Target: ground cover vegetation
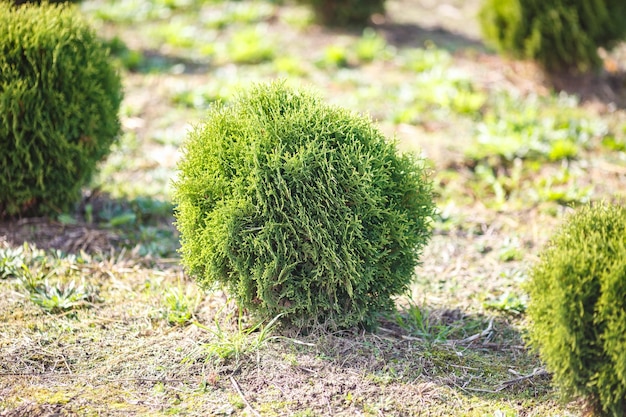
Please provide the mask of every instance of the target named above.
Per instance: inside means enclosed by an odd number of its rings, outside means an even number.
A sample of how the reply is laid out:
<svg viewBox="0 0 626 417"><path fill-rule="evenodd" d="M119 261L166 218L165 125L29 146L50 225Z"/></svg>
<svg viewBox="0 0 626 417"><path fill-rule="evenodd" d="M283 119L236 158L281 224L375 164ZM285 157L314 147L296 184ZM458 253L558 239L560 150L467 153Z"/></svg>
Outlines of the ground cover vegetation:
<svg viewBox="0 0 626 417"><path fill-rule="evenodd" d="M583 416L585 403L565 403L556 389L559 370L526 345L525 324L534 311L527 287L541 250L572 210L591 201L623 202L626 186L626 118L624 112L624 47L619 45L606 55L597 74L562 82L567 91L554 92L543 72L533 63L504 59L490 53L480 41L479 1L386 1L386 15L364 29L325 29L307 5L288 1L88 0L79 9L110 49L125 90L120 113L122 135L90 183L77 206L49 219L29 218L0 223L0 415L116 415L409 416ZM184 139L207 120L217 103L237 104L236 90L279 78L317 90L324 102L370 115L384 135L397 138L397 147L429 162L437 211L431 241L423 250L416 278L404 295L395 298L396 309L377 317L378 328L371 333L358 327L332 332L288 330L276 320L259 320L237 305L230 291L201 289L180 267L179 234L173 226L173 185Z"/></svg>

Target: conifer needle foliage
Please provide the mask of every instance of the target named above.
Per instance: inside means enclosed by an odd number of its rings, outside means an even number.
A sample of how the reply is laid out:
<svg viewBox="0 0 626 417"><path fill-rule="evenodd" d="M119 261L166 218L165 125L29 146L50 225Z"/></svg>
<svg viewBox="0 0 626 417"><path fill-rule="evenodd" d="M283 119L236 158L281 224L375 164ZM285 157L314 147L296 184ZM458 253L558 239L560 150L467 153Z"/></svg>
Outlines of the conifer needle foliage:
<svg viewBox="0 0 626 417"><path fill-rule="evenodd" d="M532 271L531 279L527 286L530 297L528 313L530 319L529 340L554 375L555 382L569 396L585 398L598 409L600 415L618 417L626 416L626 208L617 205L599 204L580 208L553 237Z"/></svg>
<svg viewBox="0 0 626 417"><path fill-rule="evenodd" d="M118 111L122 96L120 79L108 58L109 53L77 9L69 5L50 4L13 6L10 2L0 0L0 217L19 215L45 215L65 211L80 197L81 187L89 181L99 160L107 155L120 130Z"/></svg>
<svg viewBox="0 0 626 417"><path fill-rule="evenodd" d="M534 59L551 71L570 70L587 71L601 66L601 60L597 49L601 47L609 49L626 38L626 3L622 0L485 0L480 13L481 27L486 40L502 52L521 58Z"/></svg>
<svg viewBox="0 0 626 417"><path fill-rule="evenodd" d="M182 262L204 288L217 283L226 285L242 306L270 319L280 314L283 321L302 327L322 325L328 328L342 328L359 324L374 325L376 313L393 308L392 296L404 293L411 281L422 249L430 237L429 221L435 211L424 161L409 155L399 155L394 142L387 141L370 119L324 103L315 94L290 88L281 82L257 85L242 94L229 106L218 105L210 110L206 122L191 132L184 144L175 191L177 225L181 233Z"/></svg>

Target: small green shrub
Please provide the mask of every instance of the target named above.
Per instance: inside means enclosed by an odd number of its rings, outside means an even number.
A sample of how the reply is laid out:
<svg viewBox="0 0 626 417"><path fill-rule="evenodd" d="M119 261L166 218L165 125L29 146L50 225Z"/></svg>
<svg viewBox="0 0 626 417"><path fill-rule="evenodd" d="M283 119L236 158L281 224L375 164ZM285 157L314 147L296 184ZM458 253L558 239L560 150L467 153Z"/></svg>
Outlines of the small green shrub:
<svg viewBox="0 0 626 417"><path fill-rule="evenodd" d="M482 31L487 42L492 44L498 51L510 54L515 57L535 59L548 70L553 71L573 69L583 71L599 67L602 63L597 51L599 47L610 48L622 40L626 39L626 2L618 0L486 0L479 15Z"/></svg>
<svg viewBox="0 0 626 417"><path fill-rule="evenodd" d="M411 281L422 248L430 237L429 223L434 207L423 161L398 153L395 144L386 140L369 119L323 103L317 96L276 83L256 86L246 94L242 94L229 106L218 105L211 109L206 123L192 131L184 144L175 191L177 225L181 233L182 262L204 288L216 283L225 284L242 306L258 313L267 320L280 314L283 321L302 327L321 325L331 328L348 327L357 324L374 325L377 312L393 309L394 302L391 297L403 293Z"/></svg>
<svg viewBox="0 0 626 417"><path fill-rule="evenodd" d="M43 0L13 0L14 5L20 5L30 3L37 4L41 4ZM45 0L45 2L50 3L79 3L83 0Z"/></svg>
<svg viewBox="0 0 626 417"><path fill-rule="evenodd" d="M620 417L626 415L626 208L616 205L600 204L582 207L570 217L564 227L557 232L533 269L527 287L530 297L528 312L530 323L528 335L531 344L545 362L549 370L554 373L555 382L567 396L585 398L596 405L601 415Z"/></svg>
<svg viewBox="0 0 626 417"><path fill-rule="evenodd" d="M77 9L70 6L46 4L15 7L5 1L0 3L0 111L0 217L19 215L44 215L66 210L80 197L81 187L89 181L99 160L107 155L120 130L118 111L122 96L120 79L109 62L108 53Z"/></svg>
<svg viewBox="0 0 626 417"><path fill-rule="evenodd" d="M366 25L369 21L372 15L379 13L384 13L385 0L299 0L300 3L306 4L312 7L317 21L325 25L332 26L359 26Z"/></svg>

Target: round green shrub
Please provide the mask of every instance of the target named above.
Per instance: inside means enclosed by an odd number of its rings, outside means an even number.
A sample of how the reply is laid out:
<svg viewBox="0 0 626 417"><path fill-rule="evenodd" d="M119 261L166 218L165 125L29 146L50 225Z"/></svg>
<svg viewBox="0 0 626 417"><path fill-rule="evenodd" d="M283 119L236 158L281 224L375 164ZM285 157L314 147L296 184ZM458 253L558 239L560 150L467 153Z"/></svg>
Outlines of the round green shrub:
<svg viewBox="0 0 626 417"><path fill-rule="evenodd" d="M528 333L530 343L553 373L555 382L568 397L582 397L597 408L601 415L620 417L626 416L626 209L618 205L599 204L594 206L585 206L573 214L565 225L555 234L533 268L527 288L530 296L528 315L530 322Z"/></svg>
<svg viewBox="0 0 626 417"><path fill-rule="evenodd" d="M315 14L316 20L324 25L341 27L344 26L363 26L370 22L371 15L384 13L385 9L385 0L297 0L301 3L311 6Z"/></svg>
<svg viewBox="0 0 626 417"><path fill-rule="evenodd" d="M65 211L80 198L82 186L90 180L98 162L108 154L120 131L118 112L122 96L120 79L108 58L108 52L76 8L68 5L50 4L13 6L7 2L0 2L0 114L0 217L15 216L46 215Z"/></svg>
<svg viewBox="0 0 626 417"><path fill-rule="evenodd" d="M375 324L376 314L394 308L393 296L404 293L412 279L422 249L430 237L429 223L434 207L424 161L397 152L395 143L387 141L368 118L323 103L316 95L277 83L257 85L248 92L240 94L230 106L219 105L211 109L206 122L191 132L184 143L178 178L175 182L176 219L181 235L182 263L203 287L224 284L244 307L266 319L281 314L284 322L300 327L344 328L359 324L370 326Z"/></svg>
<svg viewBox="0 0 626 417"><path fill-rule="evenodd" d="M482 31L486 42L492 45L500 52L512 55L517 58L534 59L550 71L574 70L583 72L600 67L602 63L598 53L598 47L609 49L626 38L626 3L622 0L485 0L479 15Z"/></svg>

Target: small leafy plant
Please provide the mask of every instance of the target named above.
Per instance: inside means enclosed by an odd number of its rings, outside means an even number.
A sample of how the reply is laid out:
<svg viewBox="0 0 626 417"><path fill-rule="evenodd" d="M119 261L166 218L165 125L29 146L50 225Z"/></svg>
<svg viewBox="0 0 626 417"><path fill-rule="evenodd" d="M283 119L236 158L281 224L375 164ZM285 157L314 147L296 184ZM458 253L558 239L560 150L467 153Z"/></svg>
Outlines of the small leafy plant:
<svg viewBox="0 0 626 417"><path fill-rule="evenodd" d="M120 130L118 111L122 96L120 79L110 62L107 50L77 9L66 5L50 4L13 6L5 1L0 3L0 113L0 217L13 216L47 215L68 210L81 196L81 187L91 179L97 163L107 155Z"/></svg>
<svg viewBox="0 0 626 417"><path fill-rule="evenodd" d="M73 280L67 283L59 282L53 282L46 279L41 282L35 283L31 281L24 281L25 287L30 294L30 300L47 312L54 314L61 313L76 309L89 307L99 300L98 293L98 288L85 283L78 284Z"/></svg>
<svg viewBox="0 0 626 417"><path fill-rule="evenodd" d="M539 354L553 374L555 382L567 396L585 398L601 415L615 417L626 415L626 310L626 210L623 206L604 204L583 206L570 216L565 224L553 237L533 269L527 287L530 298L527 311L530 322L528 334L530 344Z"/></svg>
<svg viewBox="0 0 626 417"><path fill-rule="evenodd" d="M404 293L412 280L421 250L430 237L430 223L434 208L425 162L408 154L400 155L394 142L388 141L369 119L323 103L316 95L287 87L282 81L267 85L258 85L237 97L230 106L219 105L210 109L206 123L192 131L184 144L174 191L176 224L181 233L182 263L203 287L224 284L241 305L268 320L279 315L283 321L302 327L321 325L330 328L343 328L359 324L374 325L378 312L393 310L393 296Z"/></svg>
<svg viewBox="0 0 626 417"><path fill-rule="evenodd" d="M385 52L389 49L385 38L378 34L371 28L364 29L362 37L356 42L355 48L355 52L359 62L368 63L373 61L378 58L383 57Z"/></svg>
<svg viewBox="0 0 626 417"><path fill-rule="evenodd" d="M16 278L20 276L26 263L29 249L28 244L23 244L25 245L16 248L10 247L6 247L0 248L0 279Z"/></svg>
<svg viewBox="0 0 626 417"><path fill-rule="evenodd" d="M267 61L271 61L276 54L275 47L271 40L267 38L269 34L261 32L259 29L245 29L234 34L228 45L227 50L228 56L234 63L241 64L258 64Z"/></svg>

